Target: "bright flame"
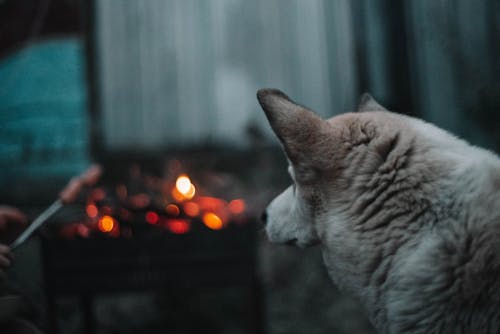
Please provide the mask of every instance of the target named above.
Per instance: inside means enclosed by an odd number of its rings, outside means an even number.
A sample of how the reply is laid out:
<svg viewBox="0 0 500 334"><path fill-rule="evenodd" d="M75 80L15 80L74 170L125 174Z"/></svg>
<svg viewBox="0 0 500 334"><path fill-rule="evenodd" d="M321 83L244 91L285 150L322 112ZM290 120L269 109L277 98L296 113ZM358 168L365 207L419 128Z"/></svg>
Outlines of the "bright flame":
<svg viewBox="0 0 500 334"><path fill-rule="evenodd" d="M243 200L239 199L234 199L236 200L232 200L228 205L230 212L237 215L243 213L245 210L245 203Z"/></svg>
<svg viewBox="0 0 500 334"><path fill-rule="evenodd" d="M200 211L199 205L194 202L188 202L183 205L184 212L185 214L191 217L197 217Z"/></svg>
<svg viewBox="0 0 500 334"><path fill-rule="evenodd" d="M88 217L93 218L97 217L98 213L98 209L95 205L91 204L88 204L86 208L86 212L88 216Z"/></svg>
<svg viewBox="0 0 500 334"><path fill-rule="evenodd" d="M180 214L180 210L178 206L174 204L168 204L165 208L165 210L169 215L174 216L178 216Z"/></svg>
<svg viewBox="0 0 500 334"><path fill-rule="evenodd" d="M103 232L108 233L112 231L115 225L115 221L114 220L111 216L105 215L99 220L98 225L99 230Z"/></svg>
<svg viewBox="0 0 500 334"><path fill-rule="evenodd" d="M221 218L215 214L210 212L208 212L204 214L202 219L204 224L211 229L215 230L219 230L223 227L223 223Z"/></svg>
<svg viewBox="0 0 500 334"><path fill-rule="evenodd" d="M159 220L159 216L156 212L150 211L148 211L145 215L145 220L150 224L157 224Z"/></svg>
<svg viewBox="0 0 500 334"><path fill-rule="evenodd" d="M194 196L196 191L194 186L188 176L184 174L182 174L177 178L176 182L175 187L172 191L172 197L179 202L192 199Z"/></svg>
<svg viewBox="0 0 500 334"><path fill-rule="evenodd" d="M189 193L192 183L187 175L181 175L177 178L176 183L176 187L179 192L185 195Z"/></svg>
<svg viewBox="0 0 500 334"><path fill-rule="evenodd" d="M191 227L189 222L185 220L179 219L169 219L171 220L167 220L166 225L169 230L173 233L178 234L183 234L188 233Z"/></svg>

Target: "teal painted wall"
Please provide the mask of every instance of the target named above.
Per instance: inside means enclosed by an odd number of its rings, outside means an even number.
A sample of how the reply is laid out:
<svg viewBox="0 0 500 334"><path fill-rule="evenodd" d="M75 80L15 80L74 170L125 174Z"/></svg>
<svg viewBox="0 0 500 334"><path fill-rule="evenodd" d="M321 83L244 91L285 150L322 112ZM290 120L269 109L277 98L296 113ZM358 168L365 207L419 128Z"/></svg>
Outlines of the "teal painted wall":
<svg viewBox="0 0 500 334"><path fill-rule="evenodd" d="M87 126L89 120L86 112L87 100L85 82L85 61L82 41L72 38L37 42L0 61L0 197L6 201L27 200L40 197L43 193L51 191L53 185L64 181L72 175L82 170L89 163Z"/></svg>

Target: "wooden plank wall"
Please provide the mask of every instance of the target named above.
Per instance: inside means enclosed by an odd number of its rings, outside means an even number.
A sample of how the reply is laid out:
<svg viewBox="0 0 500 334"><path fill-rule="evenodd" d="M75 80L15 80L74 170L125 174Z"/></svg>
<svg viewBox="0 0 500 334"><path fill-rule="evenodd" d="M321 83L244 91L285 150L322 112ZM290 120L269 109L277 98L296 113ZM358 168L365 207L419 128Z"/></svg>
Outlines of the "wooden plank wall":
<svg viewBox="0 0 500 334"><path fill-rule="evenodd" d="M249 144L244 130L251 124L262 128L264 132L270 133L255 98L256 89L263 87L279 87L298 101L309 106L326 117L354 108L357 94L352 41L352 28L349 2L345 0L334 1L266 0L150 0L146 1L126 0L96 0L95 15L101 122L106 147L113 149L155 149L211 143L242 147Z"/></svg>
<svg viewBox="0 0 500 334"><path fill-rule="evenodd" d="M412 86L416 104L422 117L469 140L474 144L500 150L500 134L498 130L500 123L500 84L498 79L500 75L500 2L496 0L473 1L463 0L424 0L405 2L408 31L408 46L410 50L413 77Z"/></svg>
<svg viewBox="0 0 500 334"><path fill-rule="evenodd" d="M359 90L371 92L377 99L392 110L420 117L465 138L474 144L500 150L500 80L500 6L500 2L496 0L471 1L467 0L432 0L410 1L374 0L354 0L349 3L352 7L355 36Z"/></svg>

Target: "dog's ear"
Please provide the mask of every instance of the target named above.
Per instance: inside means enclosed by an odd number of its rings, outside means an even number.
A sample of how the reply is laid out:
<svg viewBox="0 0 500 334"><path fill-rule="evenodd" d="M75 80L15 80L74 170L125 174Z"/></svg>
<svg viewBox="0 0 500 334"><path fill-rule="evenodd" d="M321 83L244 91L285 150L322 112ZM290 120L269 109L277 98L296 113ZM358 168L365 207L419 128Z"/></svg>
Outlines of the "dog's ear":
<svg viewBox="0 0 500 334"><path fill-rule="evenodd" d="M382 106L368 93L364 93L361 97L358 105L357 112L376 111L387 111L387 109Z"/></svg>
<svg viewBox="0 0 500 334"><path fill-rule="evenodd" d="M284 147L286 153L291 162L295 165L305 165L310 161L314 161L314 156L321 147L320 143L324 144L325 140L328 140L327 122L322 119L312 111L292 101L289 97L279 90L273 89L262 89L257 92L258 100L263 109L272 128Z"/></svg>

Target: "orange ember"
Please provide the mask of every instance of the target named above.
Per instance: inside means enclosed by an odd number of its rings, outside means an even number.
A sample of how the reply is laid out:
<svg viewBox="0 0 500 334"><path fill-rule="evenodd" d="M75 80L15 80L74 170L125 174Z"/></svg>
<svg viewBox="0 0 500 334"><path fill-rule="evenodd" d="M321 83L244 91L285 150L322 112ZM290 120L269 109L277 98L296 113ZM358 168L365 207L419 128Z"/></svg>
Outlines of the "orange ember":
<svg viewBox="0 0 500 334"><path fill-rule="evenodd" d="M111 215L113 213L113 209L109 206L103 206L102 209L102 213L105 215Z"/></svg>
<svg viewBox="0 0 500 334"><path fill-rule="evenodd" d="M165 210L169 215L174 216L178 216L180 214L180 210L178 206L174 204L168 204L165 208Z"/></svg>
<svg viewBox="0 0 500 334"><path fill-rule="evenodd" d="M98 188L94 189L91 195L91 196L95 201L99 201L103 200L106 196L106 192L101 188Z"/></svg>
<svg viewBox="0 0 500 334"><path fill-rule="evenodd" d="M211 212L208 212L204 214L202 219L204 224L209 228L213 230L219 230L223 228L223 223L221 218L215 214Z"/></svg>
<svg viewBox="0 0 500 334"><path fill-rule="evenodd" d="M88 204L86 208L86 212L88 216L88 217L93 218L97 217L98 213L98 209L95 205L91 204Z"/></svg>
<svg viewBox="0 0 500 334"><path fill-rule="evenodd" d="M128 194L128 193L127 189L125 185L121 184L116 187L116 193L120 200L125 200Z"/></svg>
<svg viewBox="0 0 500 334"><path fill-rule="evenodd" d="M78 234L82 237L87 238L89 236L90 232L89 228L83 224L78 224L77 229Z"/></svg>
<svg viewBox="0 0 500 334"><path fill-rule="evenodd" d="M230 202L228 206L231 213L236 214L236 215L239 214L243 213L245 210L245 203L243 200L239 199L235 199Z"/></svg>
<svg viewBox="0 0 500 334"><path fill-rule="evenodd" d="M181 174L183 168L177 160L171 163L171 175L178 175L175 181L156 178L141 175L140 170L136 167L131 170L131 177L144 179L145 190L141 193L131 193L125 184L119 184L112 190L118 199L118 206L114 206L101 202L107 195L103 188L96 188L92 189L85 208L88 218L85 223L74 227L72 231L73 235L79 235L87 238L95 230L106 233L108 237L132 237L132 228L127 224L120 225L121 222L140 220L149 224L163 227L175 234L186 234L201 220L206 227L212 230L220 230L224 228L231 222L239 223L245 220L244 214L247 209L247 205L243 199L234 199L229 202L220 198L208 196L200 196L200 190L196 188L187 174ZM163 210L155 210L151 207L159 204L163 206Z"/></svg>
<svg viewBox="0 0 500 334"><path fill-rule="evenodd" d="M157 213L150 211L148 211L145 215L145 220L150 224L157 224L159 220L159 217Z"/></svg>
<svg viewBox="0 0 500 334"><path fill-rule="evenodd" d="M147 207L150 203L151 202L150 198L147 194L141 193L140 194L134 195L130 197L130 202L134 208L143 208Z"/></svg>
<svg viewBox="0 0 500 334"><path fill-rule="evenodd" d="M194 202L186 202L183 207L184 211L187 216L194 217L198 216L200 209L198 205Z"/></svg>
<svg viewBox="0 0 500 334"><path fill-rule="evenodd" d="M213 197L204 196L200 197L197 198L197 202L201 210L206 211L219 211L224 209L224 208L227 204L227 202L221 199Z"/></svg>
<svg viewBox="0 0 500 334"><path fill-rule="evenodd" d="M175 186L172 190L172 195L175 200L179 202L192 199L194 197L196 190L194 186L188 176L184 174L183 174L178 177L176 181Z"/></svg>
<svg viewBox="0 0 500 334"><path fill-rule="evenodd" d="M98 223L98 227L100 231L107 233L111 232L115 226L115 222L113 218L110 216L106 215L102 217L101 218Z"/></svg>
<svg viewBox="0 0 500 334"><path fill-rule="evenodd" d="M169 219L171 220L167 220L166 225L169 230L170 231L175 234L184 234L190 231L190 224L188 221L180 219Z"/></svg>

